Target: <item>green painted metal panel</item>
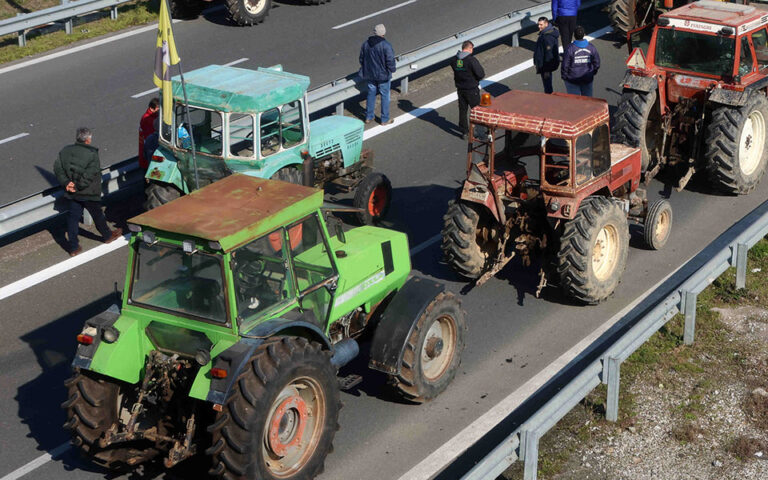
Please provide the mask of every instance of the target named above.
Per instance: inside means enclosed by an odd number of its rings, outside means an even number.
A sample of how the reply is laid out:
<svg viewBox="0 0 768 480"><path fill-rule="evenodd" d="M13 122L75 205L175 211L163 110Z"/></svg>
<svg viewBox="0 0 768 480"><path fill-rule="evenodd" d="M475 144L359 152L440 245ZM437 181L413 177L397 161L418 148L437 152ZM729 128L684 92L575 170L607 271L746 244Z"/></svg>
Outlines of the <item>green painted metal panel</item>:
<svg viewBox="0 0 768 480"><path fill-rule="evenodd" d="M309 151L313 158L322 158L340 150L346 168L358 161L362 148L364 128L364 123L358 119L342 116L329 116L310 122L310 128L311 136L309 144Z"/></svg>

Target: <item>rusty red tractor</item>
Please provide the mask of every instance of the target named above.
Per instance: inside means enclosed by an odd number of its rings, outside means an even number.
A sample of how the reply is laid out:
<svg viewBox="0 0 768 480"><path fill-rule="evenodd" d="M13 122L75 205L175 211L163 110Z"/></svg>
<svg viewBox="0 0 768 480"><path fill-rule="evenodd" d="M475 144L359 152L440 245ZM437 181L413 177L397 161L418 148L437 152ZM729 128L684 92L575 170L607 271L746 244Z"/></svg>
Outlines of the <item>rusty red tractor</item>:
<svg viewBox="0 0 768 480"><path fill-rule="evenodd" d="M442 248L445 262L460 275L481 284L497 273L517 254L528 267L535 255L542 258L537 295L548 284L558 284L566 296L581 303L594 304L606 299L617 287L626 264L630 234L629 221L643 224L646 244L653 249L662 248L670 236L672 213L670 203L662 199L649 204L640 185L641 149L610 142L608 105L604 100L557 93L551 95L526 91L511 91L492 100L484 93L482 105L472 109L467 164L467 177L457 199L450 202L442 231Z"/></svg>
<svg viewBox="0 0 768 480"><path fill-rule="evenodd" d="M747 194L755 188L764 174L768 163L768 145L766 139L768 68L768 6L759 4L745 5L704 0L686 5L661 15L656 23L628 33L630 55L614 126L614 136L618 141L641 148L643 173L647 182L663 169L669 174L669 184L681 190L696 172L705 173L708 187L727 194Z"/></svg>

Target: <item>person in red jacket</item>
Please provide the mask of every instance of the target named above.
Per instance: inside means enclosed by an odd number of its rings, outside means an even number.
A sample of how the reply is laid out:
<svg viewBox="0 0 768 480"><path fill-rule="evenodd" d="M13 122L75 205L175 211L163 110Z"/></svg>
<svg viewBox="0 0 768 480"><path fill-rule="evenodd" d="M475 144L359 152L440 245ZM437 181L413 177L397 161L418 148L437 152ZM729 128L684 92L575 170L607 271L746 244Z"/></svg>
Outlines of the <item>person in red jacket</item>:
<svg viewBox="0 0 768 480"><path fill-rule="evenodd" d="M148 168L150 159L145 157L144 150L144 142L151 134L155 133L155 121L158 117L159 111L159 99L156 97L150 101L147 109L142 116L139 127L139 151L138 155L140 168L146 171Z"/></svg>

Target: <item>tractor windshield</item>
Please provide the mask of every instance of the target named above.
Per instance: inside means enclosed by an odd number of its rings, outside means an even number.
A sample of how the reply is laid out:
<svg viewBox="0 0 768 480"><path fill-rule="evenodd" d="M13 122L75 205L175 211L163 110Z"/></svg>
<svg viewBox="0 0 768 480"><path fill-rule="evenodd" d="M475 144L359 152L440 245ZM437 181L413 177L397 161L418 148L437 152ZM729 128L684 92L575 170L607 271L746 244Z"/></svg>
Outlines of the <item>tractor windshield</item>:
<svg viewBox="0 0 768 480"><path fill-rule="evenodd" d="M177 246L156 243L152 245L141 242L137 242L130 294L131 303L162 310L188 317L196 317L223 324L227 321L222 264L220 256L201 253L186 254Z"/></svg>
<svg viewBox="0 0 768 480"><path fill-rule="evenodd" d="M685 70L693 72L719 76L732 75L734 66L735 43L734 39L721 36L690 32L678 31L672 28L659 28L657 35L655 53L655 62L657 66Z"/></svg>

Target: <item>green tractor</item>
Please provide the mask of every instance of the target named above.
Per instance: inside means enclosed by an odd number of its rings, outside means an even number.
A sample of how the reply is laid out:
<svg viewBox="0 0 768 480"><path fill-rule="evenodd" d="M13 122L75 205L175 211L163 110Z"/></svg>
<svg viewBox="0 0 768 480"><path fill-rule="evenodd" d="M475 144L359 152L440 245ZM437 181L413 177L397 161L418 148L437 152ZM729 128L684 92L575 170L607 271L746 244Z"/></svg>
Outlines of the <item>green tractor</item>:
<svg viewBox="0 0 768 480"><path fill-rule="evenodd" d="M64 402L73 443L90 459L109 468L125 468L159 457L168 469L195 454L209 455L215 477L265 480L311 478L320 472L338 426L341 389L350 388L362 379L359 375L337 376L339 369L359 354L358 337L370 331L369 367L387 374L397 392L417 403L434 398L448 386L458 369L466 335L465 314L457 298L440 283L412 275L406 234L369 225L346 230L323 204L323 191L299 185L235 174L128 221L132 234L122 303L85 322L73 364L74 376L66 382L69 398Z"/></svg>
<svg viewBox="0 0 768 480"><path fill-rule="evenodd" d="M376 222L386 214L391 200L391 184L384 174L373 172L373 152L362 149L364 125L360 120L342 116L330 116L309 122L306 94L310 83L309 77L284 72L280 66L253 70L226 66L210 65L185 74L186 97L190 108L188 118L183 88L179 76L172 79L174 107L171 126L162 124L159 133L159 146L153 155L147 173L146 208L151 209L234 173L273 179L322 188L331 183L343 191L355 191L354 206L360 209L359 220L367 225Z"/></svg>

